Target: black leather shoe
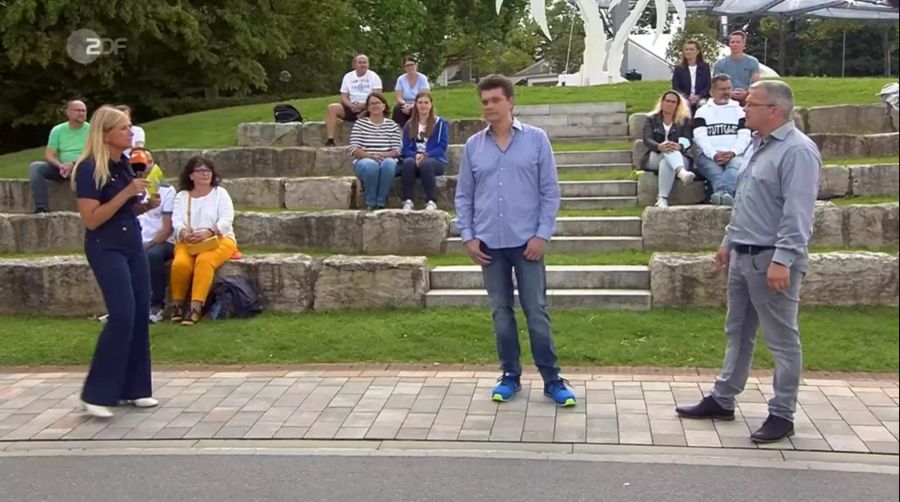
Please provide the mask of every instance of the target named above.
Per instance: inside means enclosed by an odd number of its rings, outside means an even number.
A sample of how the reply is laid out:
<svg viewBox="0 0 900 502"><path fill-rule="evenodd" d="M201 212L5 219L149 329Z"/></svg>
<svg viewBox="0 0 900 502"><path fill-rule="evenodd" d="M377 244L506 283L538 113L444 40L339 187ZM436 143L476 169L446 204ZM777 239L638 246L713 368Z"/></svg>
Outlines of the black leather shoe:
<svg viewBox="0 0 900 502"><path fill-rule="evenodd" d="M712 418L727 421L735 420L734 411L725 409L719 405L711 395L707 395L701 402L694 406L678 407L675 410L678 415L682 417L696 419L705 419Z"/></svg>
<svg viewBox="0 0 900 502"><path fill-rule="evenodd" d="M776 416L770 414L760 428L750 436L751 441L758 443L770 443L777 442L794 434L794 427L792 422L783 418Z"/></svg>

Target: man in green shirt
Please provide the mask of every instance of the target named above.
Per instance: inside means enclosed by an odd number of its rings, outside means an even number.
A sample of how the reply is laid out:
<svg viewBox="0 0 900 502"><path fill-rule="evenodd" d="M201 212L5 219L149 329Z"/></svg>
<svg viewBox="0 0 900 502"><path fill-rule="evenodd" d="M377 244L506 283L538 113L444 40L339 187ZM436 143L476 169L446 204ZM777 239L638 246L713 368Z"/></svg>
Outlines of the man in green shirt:
<svg viewBox="0 0 900 502"><path fill-rule="evenodd" d="M65 106L65 110L68 120L55 126L51 131L44 156L45 160L31 163L29 167L29 179L35 206L35 213L49 212L49 200L46 181L62 182L68 179L75 163L85 147L89 130L86 105L81 100L69 100Z"/></svg>

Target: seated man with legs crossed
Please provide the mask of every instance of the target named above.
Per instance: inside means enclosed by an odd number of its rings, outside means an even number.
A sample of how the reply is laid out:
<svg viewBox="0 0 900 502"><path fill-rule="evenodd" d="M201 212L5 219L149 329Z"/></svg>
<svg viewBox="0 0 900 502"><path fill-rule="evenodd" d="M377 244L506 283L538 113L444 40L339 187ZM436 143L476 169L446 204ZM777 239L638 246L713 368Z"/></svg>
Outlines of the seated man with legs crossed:
<svg viewBox="0 0 900 502"><path fill-rule="evenodd" d="M726 75L715 75L712 84L712 99L698 110L694 119L694 140L699 150L695 169L710 183L712 191L710 202L716 205L732 206L737 177L745 162L743 154L750 143L750 131L745 124L745 113L739 104L730 98L732 89L730 78Z"/></svg>
<svg viewBox="0 0 900 502"><path fill-rule="evenodd" d="M62 182L68 179L76 161L82 153L86 143L90 127L87 121L87 109L85 103L79 100L69 100L65 106L65 112L68 120L53 127L50 133L44 156L44 160L31 163L29 167L29 183L35 204L35 213L49 212L49 198L47 188L47 181Z"/></svg>

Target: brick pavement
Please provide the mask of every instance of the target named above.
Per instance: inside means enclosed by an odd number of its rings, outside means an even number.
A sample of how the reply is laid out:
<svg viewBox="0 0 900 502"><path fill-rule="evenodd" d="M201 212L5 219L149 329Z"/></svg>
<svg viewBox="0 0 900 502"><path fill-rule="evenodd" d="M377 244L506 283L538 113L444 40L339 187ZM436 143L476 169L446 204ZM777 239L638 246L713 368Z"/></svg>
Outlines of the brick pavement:
<svg viewBox="0 0 900 502"><path fill-rule="evenodd" d="M218 371L162 371L154 373L155 394L162 406L147 410L121 406L110 421L85 417L77 407L83 376L82 372L0 373L0 441L122 439L340 439L537 442L785 449L898 454L898 379L861 379L856 375L826 379L808 378L803 381L795 420L796 434L788 441L759 447L747 438L766 418L766 398L771 395L770 377L753 377L739 399L735 422L685 420L674 415L675 404L694 404L711 385L714 376L659 370L651 374L569 373L569 377L579 402L575 408L558 408L542 395L542 385L536 374L525 374L522 391L512 402L497 404L489 399L497 372L372 369L337 369Z"/></svg>

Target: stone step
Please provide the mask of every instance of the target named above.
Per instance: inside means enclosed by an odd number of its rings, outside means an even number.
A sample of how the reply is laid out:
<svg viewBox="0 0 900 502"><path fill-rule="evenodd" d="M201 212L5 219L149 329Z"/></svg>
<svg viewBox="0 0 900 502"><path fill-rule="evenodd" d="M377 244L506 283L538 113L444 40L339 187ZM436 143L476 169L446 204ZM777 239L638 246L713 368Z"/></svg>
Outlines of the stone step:
<svg viewBox="0 0 900 502"><path fill-rule="evenodd" d="M568 210L585 210L606 209L630 207L637 207L638 200L635 195L630 197L562 197L560 201L560 208Z"/></svg>
<svg viewBox="0 0 900 502"><path fill-rule="evenodd" d="M547 303L551 308L570 309L641 310L651 310L651 291L643 290L609 289L547 289ZM438 289L432 289L425 296L426 307L490 307L490 302L486 291L482 289L462 289L458 290ZM518 292L515 297L518 304Z"/></svg>
<svg viewBox="0 0 900 502"><path fill-rule="evenodd" d="M617 125L627 124L627 119L626 114L622 113L608 114L593 114L579 113L573 114L535 115L520 119L526 123L540 128L565 126L584 127L598 126Z"/></svg>
<svg viewBox="0 0 900 502"><path fill-rule="evenodd" d="M552 143L556 144L583 143L581 142L602 143L630 143L632 139L628 136L614 136L602 137L582 136L580 137L575 137L555 138Z"/></svg>
<svg viewBox="0 0 900 502"><path fill-rule="evenodd" d="M584 197L637 196L637 182L630 180L612 180L608 181L559 181L560 192L562 197Z"/></svg>
<svg viewBox="0 0 900 502"><path fill-rule="evenodd" d="M584 265L586 266L546 266L547 289L650 289L649 266L620 266ZM430 289L448 290L459 289L478 289L483 287L482 269L478 266L439 266L430 271Z"/></svg>
<svg viewBox="0 0 900 502"><path fill-rule="evenodd" d="M579 151L557 152L553 154L557 165L580 165L584 164L605 165L614 164L631 166L632 164L632 152L629 150L597 150L593 151Z"/></svg>
<svg viewBox="0 0 900 502"><path fill-rule="evenodd" d="M261 306L267 311L302 312L313 310L399 308L423 308L428 287L428 265L425 257L375 256L334 256L319 258L303 254L261 254L245 256L238 260L228 260L217 272L218 276L243 275L258 295ZM0 258L0 315L49 315L78 316L95 315L106 311L103 298L84 256L60 256L12 259ZM373 289L372 284L380 286Z"/></svg>
<svg viewBox="0 0 900 502"><path fill-rule="evenodd" d="M635 168L630 164L557 164L557 169L558 173L574 173L593 174L610 172L615 171L629 171Z"/></svg>
<svg viewBox="0 0 900 502"><path fill-rule="evenodd" d="M362 211L348 210L271 213L261 212L236 212L233 226L238 248L291 251L315 249L332 253L370 255L404 255L427 256L443 253L450 226L450 215L443 211L421 211L405 212L397 210ZM55 212L42 214L0 214L0 254L10 254L80 252L84 245L84 224L76 212Z"/></svg>
<svg viewBox="0 0 900 502"><path fill-rule="evenodd" d="M527 121L530 117L545 115L576 114L622 114L626 113L626 102L587 102L585 103L545 104L535 105L517 105L515 109L515 115L522 118L523 121Z"/></svg>
<svg viewBox="0 0 900 502"><path fill-rule="evenodd" d="M626 123L621 124L607 125L566 125L546 126L542 127L551 140L569 137L600 137L623 136L628 134L628 127Z"/></svg>
<svg viewBox="0 0 900 502"><path fill-rule="evenodd" d="M629 236L560 236L552 239L546 246L546 253L591 253L626 250L639 250L643 248L643 241L641 237ZM461 254L465 252L460 236L446 239L446 253Z"/></svg>
<svg viewBox="0 0 900 502"><path fill-rule="evenodd" d="M641 233L641 217L558 217L556 223L556 238L570 236L617 236L640 237ZM460 236L454 219L451 223L451 236Z"/></svg>

